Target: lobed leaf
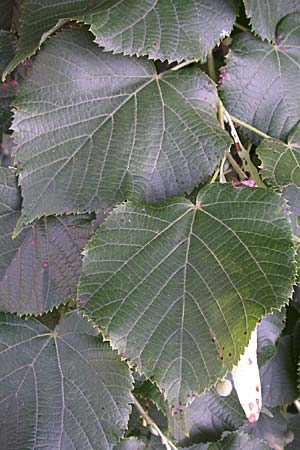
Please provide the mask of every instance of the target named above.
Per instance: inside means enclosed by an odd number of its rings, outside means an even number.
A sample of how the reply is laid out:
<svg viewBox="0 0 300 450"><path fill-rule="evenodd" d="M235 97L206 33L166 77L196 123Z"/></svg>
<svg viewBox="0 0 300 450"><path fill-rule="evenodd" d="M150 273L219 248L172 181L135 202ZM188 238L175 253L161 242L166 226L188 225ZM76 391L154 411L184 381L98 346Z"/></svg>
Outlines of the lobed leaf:
<svg viewBox="0 0 300 450"><path fill-rule="evenodd" d="M289 14L293 13L300 12L300 4L298 0L244 0L246 15L250 18L253 30L257 33L264 39L275 42L276 38L276 28L281 19L282 19Z"/></svg>
<svg viewBox="0 0 300 450"><path fill-rule="evenodd" d="M52 32L69 20L75 20L89 24L96 41L100 46L118 53L146 55L153 59L176 61L193 58L204 59L209 51L222 39L230 34L237 13L238 5L238 0L187 0L183 2L179 0L119 0L91 2L85 0L61 1L55 4L50 0L24 0L23 7L22 26L16 56L7 67L5 75L15 68L18 64L35 52Z"/></svg>
<svg viewBox="0 0 300 450"><path fill-rule="evenodd" d="M82 264L82 249L92 234L91 218L86 215L62 217L51 217L42 219L25 228L17 239L12 239L13 230L20 215L21 199L14 172L9 169L0 168L0 285L0 310L22 314L39 314L52 309L55 305L59 305L75 295Z"/></svg>
<svg viewBox="0 0 300 450"><path fill-rule="evenodd" d="M131 398L131 376L126 364L120 361L115 352L112 352L108 344L101 341L92 325L76 311L63 316L55 330L51 330L34 319L26 320L2 313L0 317L0 399L1 403L0 418L0 448L8 450L19 448L30 450L40 450L46 448L60 450L69 450L75 447L87 450L110 450L113 444L117 443L127 425Z"/></svg>
<svg viewBox="0 0 300 450"><path fill-rule="evenodd" d="M200 392L214 383L236 364L248 341L257 321L272 308L279 308L286 303L291 292L294 275L294 251L291 230L286 214L284 202L278 195L264 189L234 188L228 185L211 184L199 192L196 205L183 198L175 199L155 205L141 205L130 203L119 206L99 229L86 248L83 271L80 282L79 297L85 312L99 324L110 337L113 347L130 359L148 377L153 376L164 391L169 403L175 407L184 402L195 392Z"/></svg>
<svg viewBox="0 0 300 450"><path fill-rule="evenodd" d="M279 138L285 140L292 129L299 122L300 112L300 79L299 75L300 55L300 12L288 16L281 21L277 28L277 38L276 43L270 44L262 41L249 33L243 33L235 39L223 77L221 92L225 106L231 114L275 138Z"/></svg>
<svg viewBox="0 0 300 450"><path fill-rule="evenodd" d="M20 182L24 199L21 222L28 223L40 216L55 213L92 210L114 205L116 201L132 197L149 201L166 198L192 190L195 185L212 173L231 140L219 126L216 115L217 107L217 96L215 87L208 77L197 69L184 69L180 71L170 71L158 76L152 63L146 60L105 53L92 43L90 34L85 30L67 30L50 40L33 65L33 71L23 85L15 103L17 110L15 114L13 125L18 146L13 154L20 167Z"/></svg>

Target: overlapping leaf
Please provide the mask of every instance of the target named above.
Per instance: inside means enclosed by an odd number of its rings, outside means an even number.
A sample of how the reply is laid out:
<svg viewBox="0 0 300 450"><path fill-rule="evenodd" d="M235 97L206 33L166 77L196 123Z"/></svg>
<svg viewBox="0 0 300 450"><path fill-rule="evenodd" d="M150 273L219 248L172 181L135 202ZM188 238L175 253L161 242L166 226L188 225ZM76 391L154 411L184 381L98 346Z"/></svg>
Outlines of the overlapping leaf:
<svg viewBox="0 0 300 450"><path fill-rule="evenodd" d="M276 28L281 19L291 13L300 12L300 2L297 0L244 0L245 7L247 16L251 19L251 23L254 30L257 33L264 39L268 39L270 41L276 41Z"/></svg>
<svg viewBox="0 0 300 450"><path fill-rule="evenodd" d="M171 428L174 437L176 441L182 440L181 445L187 447L193 443L217 441L225 431L233 431L244 425L247 419L241 407L236 393L234 388L229 396L220 396L213 387L210 391L206 392L194 399L192 403L182 412L169 420L172 424ZM187 432L185 437L181 431L185 427ZM182 413L182 418L179 417Z"/></svg>
<svg viewBox="0 0 300 450"><path fill-rule="evenodd" d="M300 55L300 12L288 16L278 25L277 32L278 36L275 45L264 42L249 33L242 33L235 41L228 59L227 72L223 77L222 92L224 103L230 113L257 128L276 138L286 139L293 127L298 123L300 115L300 79L299 75Z"/></svg>
<svg viewBox="0 0 300 450"><path fill-rule="evenodd" d="M64 1L54 4L52 0L24 0L22 26L16 55L7 68L8 72L26 58L32 55L49 35L60 25L70 19L80 21L91 25L90 29L96 37L96 42L107 50L127 54L148 55L153 59L176 61L192 58L205 58L207 52L213 48L221 39L230 34L237 12L238 0L187 0L183 2L178 0L121 0L90 2L83 0Z"/></svg>
<svg viewBox="0 0 300 450"><path fill-rule="evenodd" d="M230 434L225 437L220 441L215 443L209 444L206 450L234 450L238 449L245 450L271 450L271 449L266 442L262 440L239 431ZM193 450L202 450L201 446L200 444L199 449L196 445Z"/></svg>
<svg viewBox="0 0 300 450"><path fill-rule="evenodd" d="M274 356L276 352L276 343L284 327L285 323L285 308L280 311L275 311L272 313L266 315L258 326L257 331L257 353L258 365L261 366L268 360Z"/></svg>
<svg viewBox="0 0 300 450"><path fill-rule="evenodd" d="M240 430L254 437L261 439L267 443L271 449L276 450L280 450L285 449L287 444L293 440L293 435L288 428L288 423L281 410L279 408L275 409L269 410L268 414L261 413L260 417L258 421L254 423L249 424L245 427ZM247 450L247 447L244 449Z"/></svg>
<svg viewBox="0 0 300 450"><path fill-rule="evenodd" d="M217 98L215 87L208 77L198 70L170 71L162 75L156 75L153 62L103 52L91 40L91 36L85 29L63 32L51 40L34 65L31 76L26 80L16 101L17 111L14 118L13 126L18 147L14 154L21 168L20 179L24 199L22 221L28 223L44 214L91 210L112 205L116 200L131 197L150 200L166 198L192 189L201 180L211 174L230 141L227 134L219 127L216 116Z"/></svg>
<svg viewBox="0 0 300 450"><path fill-rule="evenodd" d="M292 340L291 336L284 336L279 339L277 346L277 352L274 357L267 361L260 369L260 374L262 386L263 401L263 405L274 407L291 403L298 398L297 379L297 368L293 360L292 345Z"/></svg>
<svg viewBox="0 0 300 450"><path fill-rule="evenodd" d="M46 448L60 450L68 450L75 447L87 450L110 450L124 431L128 422L131 382L131 376L127 367L110 348L107 343L102 343L92 325L78 313L74 312L64 316L54 331L34 320L26 320L2 313L0 317L0 399L1 403L0 416L0 448L7 450L23 449L36 450Z"/></svg>
<svg viewBox="0 0 300 450"><path fill-rule="evenodd" d="M149 377L154 375L172 406L178 406L179 402L185 402L193 392L199 392L214 382L236 363L248 340L257 320L272 307L280 307L288 300L293 280L294 253L291 231L285 211L285 203L275 194L266 190L243 188L239 189L217 184L200 190L196 205L183 198L177 199L151 206L132 203L119 206L111 215L88 244L80 287L80 300L87 314L103 327L105 333L109 333L113 346L123 353Z"/></svg>
<svg viewBox="0 0 300 450"><path fill-rule="evenodd" d="M92 233L91 221L87 215L51 218L44 218L27 227L14 241L12 237L13 230L20 215L21 199L17 186L14 172L8 169L0 168L0 310L22 313L40 313L47 311L64 302L67 298L75 295L82 263L82 249Z"/></svg>
<svg viewBox="0 0 300 450"><path fill-rule="evenodd" d="M292 183L293 183L300 187L300 125L298 124L289 136L287 145L281 141L270 139L266 139L258 146L257 153L262 162L262 167L261 174L264 179L278 186L286 185Z"/></svg>

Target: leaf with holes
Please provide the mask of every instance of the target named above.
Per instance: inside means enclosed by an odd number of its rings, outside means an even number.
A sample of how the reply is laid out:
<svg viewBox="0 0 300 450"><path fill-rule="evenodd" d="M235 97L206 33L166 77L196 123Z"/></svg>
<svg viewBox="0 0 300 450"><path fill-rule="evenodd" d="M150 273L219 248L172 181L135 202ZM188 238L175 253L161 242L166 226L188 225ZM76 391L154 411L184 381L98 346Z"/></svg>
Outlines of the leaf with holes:
<svg viewBox="0 0 300 450"><path fill-rule="evenodd" d="M20 179L24 200L21 222L28 223L40 216L55 213L92 210L113 205L117 199L134 198L150 200L161 199L192 190L197 183L212 173L224 151L232 143L227 134L220 128L216 118L217 98L215 86L208 77L196 69L171 71L158 76L151 61L105 53L92 43L90 34L85 30L75 30L62 33L52 39L33 65L34 71L23 85L16 101L17 111L13 121L14 135L18 145L14 153L15 159L21 168Z"/></svg>
<svg viewBox="0 0 300 450"><path fill-rule="evenodd" d="M0 418L0 449L12 450L19 448L33 450L45 448L45 442L48 449L70 450L76 442L77 448L88 450L110 450L113 444L117 443L127 425L131 398L131 376L126 364L120 361L116 353L112 352L108 344L101 341L92 325L76 311L63 316L54 332L34 319L26 320L2 313L0 317L0 399L1 403Z"/></svg>
<svg viewBox="0 0 300 450"><path fill-rule="evenodd" d="M10 169L0 168L0 285L0 307L2 311L37 314L47 311L71 298L75 295L82 264L82 250L92 233L91 219L88 215L44 218L27 227L14 241L12 237L12 233L20 215L21 199L17 186L15 174Z"/></svg>
<svg viewBox="0 0 300 450"><path fill-rule="evenodd" d="M147 377L154 376L171 405L178 407L180 402L185 403L194 392L200 392L211 385L236 363L244 349L258 320L273 307L282 307L291 293L294 276L294 251L290 225L286 216L285 203L278 195L263 189L234 188L229 185L212 184L200 191L195 205L185 198L179 198L154 205L127 203L114 210L89 243L85 251L84 265L80 283L79 298L85 312L101 326L105 334L109 334L113 347L130 359Z"/></svg>
<svg viewBox="0 0 300 450"><path fill-rule="evenodd" d="M293 183L300 187L300 125L297 125L289 136L287 145L281 141L270 139L266 139L261 143L257 149L257 153L262 163L261 175L266 181L278 186L282 186Z"/></svg>
<svg viewBox="0 0 300 450"><path fill-rule="evenodd" d="M187 0L183 2L179 0L120 0L93 2L82 0L64 1L54 4L52 0L25 0L23 6L22 26L16 55L7 68L6 74L26 58L32 55L41 45L49 35L65 22L71 19L91 25L90 30L95 36L95 40L100 46L118 53L146 55L153 59L176 61L193 58L204 59L209 51L222 39L230 34L236 17L238 6L238 0Z"/></svg>
<svg viewBox="0 0 300 450"><path fill-rule="evenodd" d="M300 12L300 4L299 0L244 0L245 7L247 16L250 18L253 29L257 33L264 39L268 39L270 41L276 41L276 27L279 21L289 14L297 12Z"/></svg>
<svg viewBox="0 0 300 450"><path fill-rule="evenodd" d="M295 13L284 18L277 27L277 38L274 44L263 42L249 33L243 33L236 39L229 56L221 91L224 103L229 112L238 118L259 129L275 138L280 138L285 140L292 129L298 123L300 116L300 79L299 75L300 59L300 13ZM254 133L250 136L254 138Z"/></svg>

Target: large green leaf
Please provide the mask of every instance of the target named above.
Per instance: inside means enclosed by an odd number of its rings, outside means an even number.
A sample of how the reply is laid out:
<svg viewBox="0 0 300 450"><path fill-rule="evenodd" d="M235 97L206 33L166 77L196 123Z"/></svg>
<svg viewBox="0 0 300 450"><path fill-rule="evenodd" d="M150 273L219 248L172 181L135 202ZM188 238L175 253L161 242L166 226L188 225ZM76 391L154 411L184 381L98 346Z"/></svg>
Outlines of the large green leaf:
<svg viewBox="0 0 300 450"><path fill-rule="evenodd" d="M257 149L257 153L262 162L262 166L263 168L261 172L262 177L273 184L280 186L292 183L300 186L300 125L298 124L289 136L287 145L281 141L270 139L266 139L261 143Z"/></svg>
<svg viewBox="0 0 300 450"><path fill-rule="evenodd" d="M184 0L136 0L102 0L90 3L86 0L60 1L58 5L51 0L24 0L22 26L16 56L7 67L7 73L26 58L32 55L55 29L69 19L74 19L91 25L90 29L96 38L96 42L107 50L127 54L148 55L153 59L167 60L172 61L193 58L205 58L207 54L221 39L230 34L236 16L238 4L237 0Z"/></svg>
<svg viewBox="0 0 300 450"><path fill-rule="evenodd" d="M251 23L254 30L257 33L264 39L273 40L275 43L276 37L276 27L280 20L290 13L300 12L300 4L299 0L244 0L245 7L247 16L251 19Z"/></svg>
<svg viewBox="0 0 300 450"><path fill-rule="evenodd" d="M149 377L154 375L172 406L177 406L195 392L200 392L213 383L237 362L258 320L273 307L279 307L287 301L291 292L293 279L294 253L291 231L285 210L285 203L278 195L263 189L234 188L229 185L212 184L200 191L195 205L182 197L155 205L124 204L115 209L87 246L80 286L80 300L87 314L103 327L105 334L109 333L113 347L123 353Z"/></svg>
<svg viewBox="0 0 300 450"><path fill-rule="evenodd" d="M13 126L18 147L14 154L21 168L20 179L24 199L22 221L27 224L39 216L78 210L85 211L113 205L117 198L133 197L148 200L161 199L192 190L197 183L212 173L220 157L231 142L226 133L219 127L216 116L217 98L215 86L199 69L185 69L157 75L153 63L144 59L131 58L104 52L92 43L91 35L85 30L67 30L51 40L35 62L32 73L23 85L16 101L17 111L14 118Z"/></svg>
<svg viewBox="0 0 300 450"><path fill-rule="evenodd" d="M17 186L15 174L10 169L0 168L0 310L22 313L40 313L50 310L54 306L65 302L67 298L75 295L82 264L82 250L92 233L91 219L86 215L44 218L27 227L16 239L12 240L12 234L17 221L20 216L21 198Z"/></svg>
<svg viewBox="0 0 300 450"><path fill-rule="evenodd" d="M227 72L223 77L222 94L224 103L231 114L276 138L281 138L285 140L291 130L297 123L300 117L300 79L299 75L300 55L300 12L288 16L281 21L277 29L278 38L276 44L270 44L262 41L249 33L243 33L237 37L228 59Z"/></svg>
<svg viewBox="0 0 300 450"><path fill-rule="evenodd" d="M2 313L0 317L0 400L1 404L0 415L0 448L7 450L23 449L30 450L50 449L61 450L69 450L75 447L86 450L110 450L124 431L128 422L131 382L131 376L126 364L120 361L116 353L112 351L107 343L102 343L92 325L76 311L63 317L54 332L35 320L26 320Z"/></svg>

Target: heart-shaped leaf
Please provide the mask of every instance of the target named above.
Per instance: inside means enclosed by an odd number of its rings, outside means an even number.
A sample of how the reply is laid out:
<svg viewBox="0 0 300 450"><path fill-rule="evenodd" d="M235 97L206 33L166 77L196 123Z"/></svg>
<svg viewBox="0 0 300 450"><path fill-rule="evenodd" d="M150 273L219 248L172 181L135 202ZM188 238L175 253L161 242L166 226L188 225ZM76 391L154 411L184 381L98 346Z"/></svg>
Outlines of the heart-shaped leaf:
<svg viewBox="0 0 300 450"><path fill-rule="evenodd" d="M63 316L54 332L34 319L27 320L3 313L0 316L0 398L1 405L0 414L0 449L13 450L17 448L36 450L46 448L58 450L68 450L75 447L87 450L110 450L124 431L127 425L131 398L131 376L126 364L120 361L116 353L112 351L107 343L102 343L92 325L76 311Z"/></svg>
<svg viewBox="0 0 300 450"><path fill-rule="evenodd" d="M236 364L248 341L257 321L272 308L278 308L288 301L294 278L294 252L291 228L286 216L285 203L278 195L264 189L234 188L229 185L211 184L198 193L196 205L182 197L155 205L124 204L115 209L88 244L85 253L85 261L80 284L80 300L87 314L104 328L104 333L109 334L113 346L132 361L147 377L154 376L171 404L176 408L180 402L185 403L194 392L200 392L214 383Z"/></svg>
<svg viewBox="0 0 300 450"><path fill-rule="evenodd" d="M51 40L36 60L31 75L23 85L16 101L17 111L14 118L13 126L18 146L14 153L16 161L21 168L20 179L24 199L22 221L27 224L35 218L53 213L92 210L113 205L116 200L131 197L148 200L161 199L192 190L197 183L211 174L223 153L231 141L226 133L219 127L216 116L217 98L215 86L199 69L189 69L157 75L153 63L144 59L131 58L104 52L92 43L91 35L85 29L63 32Z"/></svg>
<svg viewBox="0 0 300 450"><path fill-rule="evenodd" d="M273 44L263 42L249 33L243 33L236 39L229 57L227 67L223 77L222 88L222 94L224 103L229 112L238 118L274 137L285 140L292 129L299 122L300 112L300 79L299 75L300 55L300 12L288 16L281 21L277 28L277 41Z"/></svg>
<svg viewBox="0 0 300 450"><path fill-rule="evenodd" d="M9 169L0 168L0 310L11 312L38 314L47 311L71 298L75 295L82 264L82 250L92 233L91 218L87 215L60 217L51 217L42 219L25 228L23 232L16 239L12 239L12 234L17 221L20 216L21 200L14 172Z"/></svg>
<svg viewBox="0 0 300 450"><path fill-rule="evenodd" d="M300 2L297 0L244 0L245 8L247 16L251 19L251 23L254 30L257 33L264 39L275 42L276 38L276 26L284 17L291 13L300 12Z"/></svg>
<svg viewBox="0 0 300 450"><path fill-rule="evenodd" d="M22 27L20 33L16 56L7 67L6 74L26 58L32 55L52 32L65 22L71 19L83 22L91 25L90 29L96 38L96 42L107 50L127 54L148 55L153 59L176 61L193 58L204 59L209 51L222 39L230 34L236 16L238 5L238 0L184 0L121 0L90 2L86 0L61 1L55 4L50 0L36 1L24 0L23 5Z"/></svg>

